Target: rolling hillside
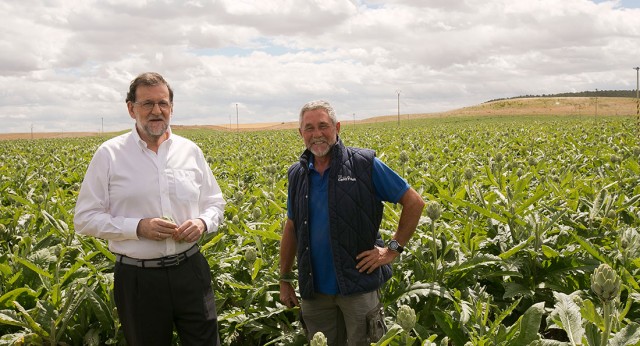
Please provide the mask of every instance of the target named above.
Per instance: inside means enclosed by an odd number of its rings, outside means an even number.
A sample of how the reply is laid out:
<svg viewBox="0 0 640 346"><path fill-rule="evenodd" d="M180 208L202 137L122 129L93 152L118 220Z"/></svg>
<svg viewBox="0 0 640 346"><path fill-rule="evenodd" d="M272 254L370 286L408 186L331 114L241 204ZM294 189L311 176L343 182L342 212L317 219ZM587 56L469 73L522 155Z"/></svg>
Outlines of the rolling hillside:
<svg viewBox="0 0 640 346"><path fill-rule="evenodd" d="M490 101L477 105L443 112L412 114L400 114L401 119L430 118L464 116L489 116L520 115L524 116L535 115L564 116L635 116L637 109L637 99L628 97L552 97L515 98ZM171 126L176 129L205 128L220 130L234 131L238 130L245 131L284 129L294 128L298 126L297 121L272 123L240 124L238 129L234 126L220 125L185 126L177 125ZM62 134L53 133L34 133L33 138L77 137L98 135L98 133L89 133L71 132ZM398 116L394 115L372 117L355 121L357 124L377 122L396 121ZM29 133L17 133L15 134L0 134L0 140L21 139L29 139L33 135ZM347 125L354 123L348 119L339 119Z"/></svg>

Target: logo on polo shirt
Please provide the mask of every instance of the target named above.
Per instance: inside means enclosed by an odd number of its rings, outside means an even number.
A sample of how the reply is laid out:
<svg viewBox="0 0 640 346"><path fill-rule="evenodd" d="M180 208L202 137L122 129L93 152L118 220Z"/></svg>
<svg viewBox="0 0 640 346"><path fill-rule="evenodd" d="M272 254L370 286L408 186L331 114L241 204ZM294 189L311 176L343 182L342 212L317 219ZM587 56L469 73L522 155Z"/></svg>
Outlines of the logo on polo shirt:
<svg viewBox="0 0 640 346"><path fill-rule="evenodd" d="M356 181L356 178L354 177L348 176L338 175L338 182L349 181Z"/></svg>

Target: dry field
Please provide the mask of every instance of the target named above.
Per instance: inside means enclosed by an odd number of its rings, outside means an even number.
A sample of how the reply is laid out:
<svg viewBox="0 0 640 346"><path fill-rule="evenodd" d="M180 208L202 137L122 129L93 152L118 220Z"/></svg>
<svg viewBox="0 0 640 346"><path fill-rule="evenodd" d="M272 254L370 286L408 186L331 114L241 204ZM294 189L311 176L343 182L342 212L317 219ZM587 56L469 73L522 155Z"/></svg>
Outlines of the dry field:
<svg viewBox="0 0 640 346"><path fill-rule="evenodd" d="M477 105L444 112L412 114L400 114L401 119L430 118L464 116L490 116L519 115L526 116L530 115L573 116L577 115L590 116L623 116L636 115L637 109L637 100L632 98L601 97L597 98L579 97L568 98L564 97L556 98L521 98L488 102ZM243 124L229 126L213 125L203 125L195 126L175 125L171 126L176 129L189 129L193 128L222 130L223 131L255 131L297 128L297 121L290 122ZM93 136L100 135L95 132L70 132L66 133L52 132L42 133L24 133L0 134L0 140L27 139L52 138ZM360 120L356 120L356 124L392 121L397 120L397 115L392 115L372 117ZM342 119L342 121L349 124L354 123L348 119Z"/></svg>

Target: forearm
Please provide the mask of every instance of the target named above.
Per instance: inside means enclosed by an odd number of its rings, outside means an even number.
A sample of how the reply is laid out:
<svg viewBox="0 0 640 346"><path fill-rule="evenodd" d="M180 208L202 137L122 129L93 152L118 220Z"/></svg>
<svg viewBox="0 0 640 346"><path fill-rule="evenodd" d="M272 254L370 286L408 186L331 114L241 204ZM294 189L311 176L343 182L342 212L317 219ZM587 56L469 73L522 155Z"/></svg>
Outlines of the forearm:
<svg viewBox="0 0 640 346"><path fill-rule="evenodd" d="M226 202L223 197L221 190L216 180L208 169L210 175L203 186L201 193L201 198L199 203L200 213L197 217L203 221L205 225L205 231L208 233L216 232L218 228L223 221Z"/></svg>
<svg viewBox="0 0 640 346"><path fill-rule="evenodd" d="M399 202L402 206L402 209L398 225L398 228L393 237L402 246L406 245L413 234L419 222L425 203L422 198L414 189L410 188L403 196Z"/></svg>
<svg viewBox="0 0 640 346"><path fill-rule="evenodd" d="M140 218L135 218L113 217L107 213L95 211L84 211L82 212L76 212L74 219L74 228L76 233L95 237L107 240L114 240L118 241L125 240L138 239L136 232Z"/></svg>
<svg viewBox="0 0 640 346"><path fill-rule="evenodd" d="M212 233L217 231L223 220L224 212L224 199L223 202L212 205L206 209L199 215L193 219L198 219L203 222L206 233Z"/></svg>
<svg viewBox="0 0 640 346"><path fill-rule="evenodd" d="M280 246L280 275L283 275L292 271L295 259L297 247L297 242L294 228L293 221L289 219L286 220L284 228Z"/></svg>

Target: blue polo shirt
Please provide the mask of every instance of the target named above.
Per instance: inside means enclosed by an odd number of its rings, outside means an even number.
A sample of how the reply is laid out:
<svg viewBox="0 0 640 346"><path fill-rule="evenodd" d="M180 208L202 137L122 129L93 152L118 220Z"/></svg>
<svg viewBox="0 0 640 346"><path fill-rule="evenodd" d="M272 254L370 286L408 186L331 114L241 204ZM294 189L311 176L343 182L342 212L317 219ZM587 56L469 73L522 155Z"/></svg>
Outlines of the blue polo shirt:
<svg viewBox="0 0 640 346"><path fill-rule="evenodd" d="M309 224L312 268L314 277L314 287L315 291L323 294L334 295L339 293L332 253L329 219L328 196L328 184L330 167L321 175L314 169L313 158L309 163ZM373 172L372 176L376 197L382 201L397 203L409 188L408 183L379 159L374 157ZM287 198L288 217L292 220L291 201Z"/></svg>

